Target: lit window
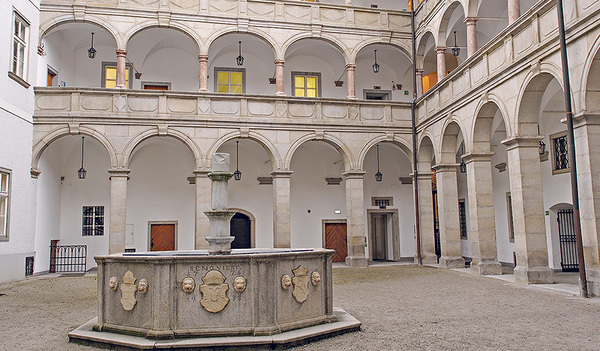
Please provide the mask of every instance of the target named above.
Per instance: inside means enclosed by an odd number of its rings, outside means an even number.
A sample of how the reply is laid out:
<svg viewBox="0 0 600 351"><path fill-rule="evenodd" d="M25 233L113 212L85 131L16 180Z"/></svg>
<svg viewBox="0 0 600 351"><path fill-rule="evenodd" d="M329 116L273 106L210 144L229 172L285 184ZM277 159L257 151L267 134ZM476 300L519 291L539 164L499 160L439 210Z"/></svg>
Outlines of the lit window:
<svg viewBox="0 0 600 351"><path fill-rule="evenodd" d="M13 36L12 59L11 72L23 79L25 79L27 55L27 44L29 24L25 19L15 12L14 14L13 29Z"/></svg>
<svg viewBox="0 0 600 351"><path fill-rule="evenodd" d="M104 206L83 206L82 225L82 236L102 236L104 233Z"/></svg>
<svg viewBox="0 0 600 351"><path fill-rule="evenodd" d="M215 68L215 72L216 80L215 84L217 88L217 92L224 93L241 94L245 92L245 69L219 68Z"/></svg>
<svg viewBox="0 0 600 351"><path fill-rule="evenodd" d="M298 72L292 72L292 77L294 96L301 97L320 97L321 94L320 89L320 73Z"/></svg>
<svg viewBox="0 0 600 351"><path fill-rule="evenodd" d="M109 88L116 88L117 71L116 62L102 62L103 69L102 76L102 87ZM129 83L132 79L132 71L130 63L126 63L125 80L125 88L130 88Z"/></svg>
<svg viewBox="0 0 600 351"><path fill-rule="evenodd" d="M557 133L550 136L552 152L552 174L558 174L568 172L570 171L570 168L568 156L568 147L566 131L565 132Z"/></svg>
<svg viewBox="0 0 600 351"><path fill-rule="evenodd" d="M10 172L4 170L0 170L0 239L8 239L8 225L9 213L10 179Z"/></svg>

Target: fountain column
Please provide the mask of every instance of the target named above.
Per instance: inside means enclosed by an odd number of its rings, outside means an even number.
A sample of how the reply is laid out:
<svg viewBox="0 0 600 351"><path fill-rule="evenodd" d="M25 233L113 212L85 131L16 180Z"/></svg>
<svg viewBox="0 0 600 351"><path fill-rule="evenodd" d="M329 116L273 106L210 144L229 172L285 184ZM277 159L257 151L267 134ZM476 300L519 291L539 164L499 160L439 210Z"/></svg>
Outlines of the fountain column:
<svg viewBox="0 0 600 351"><path fill-rule="evenodd" d="M234 175L229 171L230 155L226 153L215 153L212 158L212 172L207 175L212 182L211 192L212 196L211 200L212 210L204 212L209 219L210 223L210 236L206 238L209 244L209 254L227 254L231 253L231 242L236 238L230 235L230 220L237 211L228 210L228 181Z"/></svg>

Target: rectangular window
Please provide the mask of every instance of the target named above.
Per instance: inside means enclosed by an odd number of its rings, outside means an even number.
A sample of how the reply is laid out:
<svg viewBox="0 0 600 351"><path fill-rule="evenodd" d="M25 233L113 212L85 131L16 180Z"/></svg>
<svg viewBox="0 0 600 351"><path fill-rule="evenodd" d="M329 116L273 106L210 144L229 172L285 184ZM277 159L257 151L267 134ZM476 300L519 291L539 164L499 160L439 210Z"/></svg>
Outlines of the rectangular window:
<svg viewBox="0 0 600 351"><path fill-rule="evenodd" d="M506 196L507 215L508 223L508 228L509 242L514 243L514 224L513 217L512 204L511 193L507 191Z"/></svg>
<svg viewBox="0 0 600 351"><path fill-rule="evenodd" d="M557 133L550 136L552 151L552 174L558 174L568 172L570 171L570 167L568 157L568 148L566 130L565 132Z"/></svg>
<svg viewBox="0 0 600 351"><path fill-rule="evenodd" d="M221 93L225 93L240 94L245 93L245 69L227 68L215 68L215 84L217 92Z"/></svg>
<svg viewBox="0 0 600 351"><path fill-rule="evenodd" d="M27 56L27 43L28 39L29 23L21 16L14 11L13 32L12 59L11 72L22 79L25 80Z"/></svg>
<svg viewBox="0 0 600 351"><path fill-rule="evenodd" d="M83 206L82 225L82 236L102 236L104 233L104 206Z"/></svg>
<svg viewBox="0 0 600 351"><path fill-rule="evenodd" d="M292 79L294 96L301 97L321 97L320 78L321 74L312 72L292 72Z"/></svg>
<svg viewBox="0 0 600 351"><path fill-rule="evenodd" d="M8 228L9 212L10 208L9 204L10 196L10 178L11 174L8 170L0 169L0 240L4 240L8 239Z"/></svg>
<svg viewBox="0 0 600 351"><path fill-rule="evenodd" d="M116 62L102 62L102 87L109 88L116 88L116 83L117 67ZM125 81L125 85L128 90L130 87L130 83L132 80L132 73L133 71L130 63L126 63Z"/></svg>
<svg viewBox="0 0 600 351"><path fill-rule="evenodd" d="M465 200L463 199L459 199L458 205L459 209L459 217L460 231L460 235L461 239L468 239L467 230L466 211Z"/></svg>

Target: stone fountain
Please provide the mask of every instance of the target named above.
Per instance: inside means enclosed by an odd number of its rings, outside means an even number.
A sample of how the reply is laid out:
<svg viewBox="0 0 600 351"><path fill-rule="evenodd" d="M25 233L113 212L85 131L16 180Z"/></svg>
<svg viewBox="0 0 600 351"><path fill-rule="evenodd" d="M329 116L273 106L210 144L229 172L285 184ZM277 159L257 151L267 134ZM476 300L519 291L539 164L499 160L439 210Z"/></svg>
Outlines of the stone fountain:
<svg viewBox="0 0 600 351"><path fill-rule="evenodd" d="M360 322L342 310L333 307L331 266L334 250L320 249L248 249L232 250L229 221L235 212L228 209L228 182L232 175L229 170L229 155L217 153L213 157L213 172L208 175L212 181L212 210L205 212L210 221L209 250L126 253L95 257L98 267L98 317L81 326L69 334L70 341L130 349L219 348L246 346L282 347L360 329Z"/></svg>

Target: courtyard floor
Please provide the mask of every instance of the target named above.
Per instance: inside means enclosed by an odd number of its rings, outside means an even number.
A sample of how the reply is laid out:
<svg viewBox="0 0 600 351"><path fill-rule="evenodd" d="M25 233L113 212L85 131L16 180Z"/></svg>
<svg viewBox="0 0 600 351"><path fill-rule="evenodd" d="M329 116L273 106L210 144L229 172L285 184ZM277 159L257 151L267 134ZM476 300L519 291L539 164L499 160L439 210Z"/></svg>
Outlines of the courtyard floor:
<svg viewBox="0 0 600 351"><path fill-rule="evenodd" d="M573 275L556 275L561 282L558 290L534 286L520 286L511 282L509 275L496 279L474 276L467 270L448 270L410 265L376 265L365 269L341 267L334 267L334 306L342 308L362 322L361 331L342 335L296 347L290 350L460 350L471 349L494 350L600 350L600 299L582 299L573 294ZM80 277L50 275L33 277L23 281L0 285L0 350L96 350L96 348L69 343L67 333L96 316L96 276L90 273Z"/></svg>

